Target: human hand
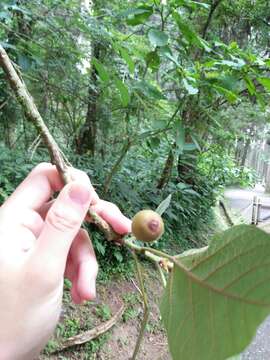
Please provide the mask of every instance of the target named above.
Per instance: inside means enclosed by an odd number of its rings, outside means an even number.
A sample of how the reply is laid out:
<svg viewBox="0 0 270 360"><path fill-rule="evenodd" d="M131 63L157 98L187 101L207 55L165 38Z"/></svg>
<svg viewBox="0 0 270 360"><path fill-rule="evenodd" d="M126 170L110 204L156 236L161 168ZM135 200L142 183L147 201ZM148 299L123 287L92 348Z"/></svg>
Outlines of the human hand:
<svg viewBox="0 0 270 360"><path fill-rule="evenodd" d="M118 208L114 205L99 199L92 186L86 174L78 170L70 169L70 173L74 181L64 187L55 167L49 164L39 164L29 175L4 204L0 209L0 317L1 321L0 334L0 350L1 360L29 360L38 355L53 331L58 320L62 302L63 280L65 274L72 282L72 299L77 303L95 298L95 283L98 267L88 234L80 228L90 204L96 212L106 220L120 235L130 232L131 221L123 216ZM48 202L52 194L61 191L54 202Z"/></svg>

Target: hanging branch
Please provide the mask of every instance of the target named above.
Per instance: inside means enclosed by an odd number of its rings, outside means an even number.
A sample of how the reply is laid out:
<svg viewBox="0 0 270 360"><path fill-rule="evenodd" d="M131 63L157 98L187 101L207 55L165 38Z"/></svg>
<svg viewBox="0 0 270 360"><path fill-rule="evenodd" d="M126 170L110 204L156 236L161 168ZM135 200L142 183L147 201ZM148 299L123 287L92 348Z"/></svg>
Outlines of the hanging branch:
<svg viewBox="0 0 270 360"><path fill-rule="evenodd" d="M11 86L15 94L25 113L27 120L33 123L49 151L52 163L56 165L58 171L64 183L66 184L72 181L69 171L68 163L65 159L60 149L43 120L35 104L33 99L29 93L23 80L19 76L7 54L3 47L0 44L0 65L4 71ZM120 235L115 233L111 227L98 215L90 209L89 209L88 213L94 223L104 234L108 240L119 240Z"/></svg>

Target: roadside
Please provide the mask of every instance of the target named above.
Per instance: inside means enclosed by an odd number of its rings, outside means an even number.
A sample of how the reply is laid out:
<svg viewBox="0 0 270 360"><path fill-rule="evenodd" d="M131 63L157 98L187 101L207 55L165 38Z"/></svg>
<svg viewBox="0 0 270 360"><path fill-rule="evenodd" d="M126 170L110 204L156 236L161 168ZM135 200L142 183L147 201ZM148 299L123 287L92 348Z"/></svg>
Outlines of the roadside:
<svg viewBox="0 0 270 360"><path fill-rule="evenodd" d="M235 188L230 188L225 191L225 201L238 220L239 223L243 222L251 224L253 199L255 195L260 198L263 204L270 205L270 195L264 193L264 190L261 186L257 185L254 189L246 190ZM244 352L237 358L240 360L270 360L270 317L268 317L258 329L256 334L252 342ZM260 212L260 220L259 227L270 233L270 222L265 220L270 216L270 209L266 208L262 208Z"/></svg>

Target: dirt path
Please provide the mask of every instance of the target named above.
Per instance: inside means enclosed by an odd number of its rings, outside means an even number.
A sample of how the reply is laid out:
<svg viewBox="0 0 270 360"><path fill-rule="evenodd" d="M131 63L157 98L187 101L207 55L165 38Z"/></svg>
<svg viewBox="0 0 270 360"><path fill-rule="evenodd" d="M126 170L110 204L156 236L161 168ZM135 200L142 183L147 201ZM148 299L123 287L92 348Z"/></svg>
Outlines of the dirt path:
<svg viewBox="0 0 270 360"><path fill-rule="evenodd" d="M246 223L251 223L252 206L252 202L255 195L261 198L263 203L270 203L270 196L265 194L263 188L259 186L252 190L246 190L234 188L235 189L228 189L225 193L225 197L229 206L235 211L239 213ZM245 351L242 355L240 355L239 359L244 360L270 360L270 316L264 322L258 329L255 337L249 347ZM260 216L262 220L266 218L270 215L270 209L262 209ZM259 225L266 231L270 233L270 224L268 219L268 224L263 222Z"/></svg>
<svg viewBox="0 0 270 360"><path fill-rule="evenodd" d="M127 360L131 358L139 331L143 313L143 308L137 288L138 287L136 279L131 279L117 278L98 286L98 300L94 303L87 303L84 305L74 305L71 301L68 289L64 292L63 313L61 317L61 321L45 353L40 356L38 360ZM171 360L168 349L167 340L160 318L158 306L162 291L162 287L157 273L151 265L145 264L144 268L145 274L145 283L147 287L151 312L144 339L139 353L138 360ZM122 318L111 331L95 340L84 345L71 348L56 354L52 354L62 340L93 327L105 321L120 308L124 301L126 309Z"/></svg>
<svg viewBox="0 0 270 360"><path fill-rule="evenodd" d="M248 189L230 188L225 191L225 198L228 205L244 219L246 223L251 223L252 209L252 204L254 196L256 196L261 199L261 202L266 205L270 205L270 195L264 193L264 188L258 184L254 189ZM270 209L262 208L260 214L260 219L263 220L270 216Z"/></svg>

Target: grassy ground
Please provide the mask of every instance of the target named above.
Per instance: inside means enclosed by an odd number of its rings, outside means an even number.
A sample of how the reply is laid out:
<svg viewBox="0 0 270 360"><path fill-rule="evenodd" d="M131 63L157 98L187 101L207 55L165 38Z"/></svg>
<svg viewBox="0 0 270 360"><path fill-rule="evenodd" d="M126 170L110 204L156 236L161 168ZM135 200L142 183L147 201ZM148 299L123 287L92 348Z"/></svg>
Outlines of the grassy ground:
<svg viewBox="0 0 270 360"><path fill-rule="evenodd" d="M90 359L115 360L127 360L132 354L139 331L140 322L143 315L143 308L140 295L137 289L138 286L136 278L131 277L127 279L122 276L108 280L106 284L98 284L98 298L96 302L78 306L72 304L70 297L68 288L66 287L64 294L63 310L60 323L57 328L54 336L50 341L46 348L44 354L40 355L40 360L51 359L49 360L63 359L86 360ZM138 359L159 359L165 360L170 359L168 352L166 337L160 320L157 304L160 298L162 289L156 270L151 264L145 263L144 270L149 299L151 310L150 320L147 326L145 338ZM123 302L126 304L126 309L121 319L111 331L95 340L82 346L77 346L57 354L52 354L53 351L58 348L59 344L63 340L89 329L109 319L121 306Z"/></svg>

